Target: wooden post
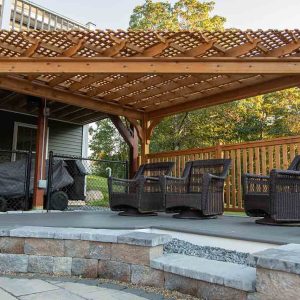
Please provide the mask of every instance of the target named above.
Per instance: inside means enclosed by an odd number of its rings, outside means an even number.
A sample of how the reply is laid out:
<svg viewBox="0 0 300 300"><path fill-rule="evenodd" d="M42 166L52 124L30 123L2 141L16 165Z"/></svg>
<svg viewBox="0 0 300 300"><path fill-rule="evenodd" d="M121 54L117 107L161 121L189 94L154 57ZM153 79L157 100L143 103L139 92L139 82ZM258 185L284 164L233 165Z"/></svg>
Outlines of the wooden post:
<svg viewBox="0 0 300 300"><path fill-rule="evenodd" d="M132 178L135 174L138 168L139 164L138 142L138 138L137 131L133 125L130 125L131 129L133 138L132 142L133 141L132 145L128 146L130 147L130 155L129 160L130 164L129 173L130 178Z"/></svg>
<svg viewBox="0 0 300 300"><path fill-rule="evenodd" d="M133 125L131 125L131 130L130 130L125 126L120 118L120 117L111 115L110 118L113 123L129 147L129 161L130 165L129 170L130 175L129 173L130 178L132 178L136 172L138 167L138 140L137 131Z"/></svg>
<svg viewBox="0 0 300 300"><path fill-rule="evenodd" d="M46 165L46 156L47 134L47 130L48 124L46 108L46 100L41 98L40 103L38 121L37 128L36 147L35 170L34 186L33 201L33 209L43 209L44 201L44 189L40 189L38 186L39 181L45 179Z"/></svg>
<svg viewBox="0 0 300 300"><path fill-rule="evenodd" d="M142 131L141 148L141 162L142 164L147 163L147 155L149 154L150 150L150 137L148 134L148 129L150 125L150 121L146 120L143 120L142 125Z"/></svg>
<svg viewBox="0 0 300 300"><path fill-rule="evenodd" d="M216 147L216 158L221 158L219 159L223 158L222 149L222 144L223 143L219 142Z"/></svg>

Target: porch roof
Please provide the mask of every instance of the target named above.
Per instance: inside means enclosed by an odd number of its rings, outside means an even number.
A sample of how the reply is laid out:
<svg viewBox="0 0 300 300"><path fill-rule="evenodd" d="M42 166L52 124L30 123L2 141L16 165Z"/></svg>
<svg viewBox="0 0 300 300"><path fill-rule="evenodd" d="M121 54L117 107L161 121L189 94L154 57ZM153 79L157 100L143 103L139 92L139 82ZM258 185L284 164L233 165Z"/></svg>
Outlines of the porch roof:
<svg viewBox="0 0 300 300"><path fill-rule="evenodd" d="M244 98L299 85L300 81L300 29L290 30L245 31L237 30L191 32L185 31L167 32L107 30L87 31L0 31L0 88L24 94L47 98L56 111L57 118L64 116L58 112L61 105L69 105L62 109L65 114L69 106L73 107L74 113L80 123L102 118L108 114L123 115L131 119L158 119L165 116Z"/></svg>

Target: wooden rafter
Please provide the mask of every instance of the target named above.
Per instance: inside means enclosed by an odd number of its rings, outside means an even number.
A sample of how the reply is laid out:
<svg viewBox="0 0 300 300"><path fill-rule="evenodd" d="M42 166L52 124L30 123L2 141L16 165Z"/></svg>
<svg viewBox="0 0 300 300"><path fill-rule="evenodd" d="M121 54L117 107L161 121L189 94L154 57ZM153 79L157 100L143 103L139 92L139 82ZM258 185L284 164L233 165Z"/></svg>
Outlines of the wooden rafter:
<svg viewBox="0 0 300 300"><path fill-rule="evenodd" d="M31 57L33 56L40 45L41 42L40 41L36 41L36 42L32 44L29 48L24 51L21 56L24 57Z"/></svg>
<svg viewBox="0 0 300 300"><path fill-rule="evenodd" d="M236 82L241 79L246 78L238 75L230 76L230 77L226 76L218 77L214 79L201 82L197 85L191 86L185 86L179 89L177 88L169 90L167 89L163 90L168 93L165 93L162 97L161 101L155 94L149 99L139 102L133 106L137 109L142 107L146 107L150 106L150 107L154 108L153 105L162 104L171 100L178 98L186 99L189 94L195 94L199 95L203 93L206 89L216 88L217 90L220 86L227 85L230 83ZM247 77L253 77L252 75Z"/></svg>
<svg viewBox="0 0 300 300"><path fill-rule="evenodd" d="M82 48L85 44L85 40L82 39L80 40L74 45L70 47L62 53L62 56L69 57L73 57L81 48L82 50Z"/></svg>
<svg viewBox="0 0 300 300"><path fill-rule="evenodd" d="M135 118L139 119L143 116L140 112L132 110L102 101L89 98L82 95L77 95L71 94L65 91L58 90L45 86L37 84L34 84L23 79L15 78L0 77L0 88L6 89L17 92L58 101L66 104L78 106L97 111L113 114L126 116Z"/></svg>
<svg viewBox="0 0 300 300"><path fill-rule="evenodd" d="M133 101L131 97L125 97L128 95L134 92L141 90L143 90L149 87L154 86L158 84L163 83L169 80L171 80L178 77L178 75L171 75L167 74L162 76L157 76L145 79L143 78L138 82L131 86L126 87L115 92L110 93L108 96L105 96L106 99L119 99L120 97L119 103L124 104L128 104Z"/></svg>
<svg viewBox="0 0 300 300"><path fill-rule="evenodd" d="M268 82L264 82L257 84L242 87L239 89L234 90L194 100L187 103L184 103L170 107L167 107L160 110L155 110L147 114L149 119L161 118L175 113L179 113L183 112L190 111L204 107L215 105L246 98L279 90L295 86L300 83L300 75L297 76L289 76L272 80Z"/></svg>
<svg viewBox="0 0 300 300"><path fill-rule="evenodd" d="M60 76L57 76L49 82L48 83L49 86L54 87L72 78L73 76L69 74L64 74Z"/></svg>
<svg viewBox="0 0 300 300"><path fill-rule="evenodd" d="M295 40L297 41L293 41L285 45L271 50L264 54L264 56L269 57L282 57L291 53L299 49L300 47L300 40Z"/></svg>
<svg viewBox="0 0 300 300"><path fill-rule="evenodd" d="M78 82L74 82L67 88L71 91L76 91L81 89L87 86L89 86L93 84L106 78L109 75L103 74L99 74L101 75L94 75L88 76L80 81Z"/></svg>
<svg viewBox="0 0 300 300"><path fill-rule="evenodd" d="M124 76L122 77L108 82L88 92L88 96L92 97L97 95L101 93L101 92L108 91L115 88L125 84L133 80L139 79L138 78L142 75L134 75L130 74L132 75Z"/></svg>

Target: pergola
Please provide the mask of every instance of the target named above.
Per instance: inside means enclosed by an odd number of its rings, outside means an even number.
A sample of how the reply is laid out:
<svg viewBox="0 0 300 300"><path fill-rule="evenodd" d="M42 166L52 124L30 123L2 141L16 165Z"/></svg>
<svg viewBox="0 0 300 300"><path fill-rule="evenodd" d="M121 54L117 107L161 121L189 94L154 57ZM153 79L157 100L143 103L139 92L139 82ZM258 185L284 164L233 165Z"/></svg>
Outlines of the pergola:
<svg viewBox="0 0 300 300"><path fill-rule="evenodd" d="M292 30L243 31L237 30L191 32L187 31L171 32L96 30L98 31L0 31L0 88L12 92L39 97L42 104L39 109L32 109L29 113L39 115L34 206L41 206L43 191L38 190L37 183L42 176L38 171L43 165L44 126L47 121L44 107L50 108L51 117L83 124L110 117L130 147L132 172L136 169L138 153L137 143L139 138L141 145L141 157L144 162L148 153L151 134L154 128L164 117L291 87L300 85L300 30ZM3 91L0 108L12 107L14 111L21 112L27 109L24 97L15 98ZM124 116L133 127L129 131L118 116Z"/></svg>

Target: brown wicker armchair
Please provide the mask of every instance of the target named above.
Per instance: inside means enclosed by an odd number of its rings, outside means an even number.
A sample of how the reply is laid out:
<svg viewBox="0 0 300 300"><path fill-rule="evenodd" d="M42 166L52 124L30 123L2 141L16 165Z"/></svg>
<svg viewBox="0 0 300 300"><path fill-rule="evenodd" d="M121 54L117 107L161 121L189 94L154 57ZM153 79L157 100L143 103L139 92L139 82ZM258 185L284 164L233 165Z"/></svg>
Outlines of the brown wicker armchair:
<svg viewBox="0 0 300 300"><path fill-rule="evenodd" d="M108 180L110 207L112 211L122 211L119 215L131 216L144 215L156 215L155 212L162 211L165 209L164 202L164 195L163 195L159 179L160 176L169 175L175 163L171 162L160 162L158 163L152 163L141 165L133 179L129 180L110 177Z"/></svg>
<svg viewBox="0 0 300 300"><path fill-rule="evenodd" d="M270 176L264 176L249 174L243 174L243 194L245 211L248 216L255 217L265 217L256 221L257 223L268 224L292 222L300 222L300 155L296 156L287 170L277 170L275 169L270 172Z"/></svg>
<svg viewBox="0 0 300 300"><path fill-rule="evenodd" d="M230 168L231 160L227 159L212 159L208 160L189 161L186 165L181 178L166 176L161 178L163 190L164 189L166 205L166 212L171 213L178 212L180 213L173 216L177 218L199 219L206 218L212 218L223 213L224 187L224 182Z"/></svg>

